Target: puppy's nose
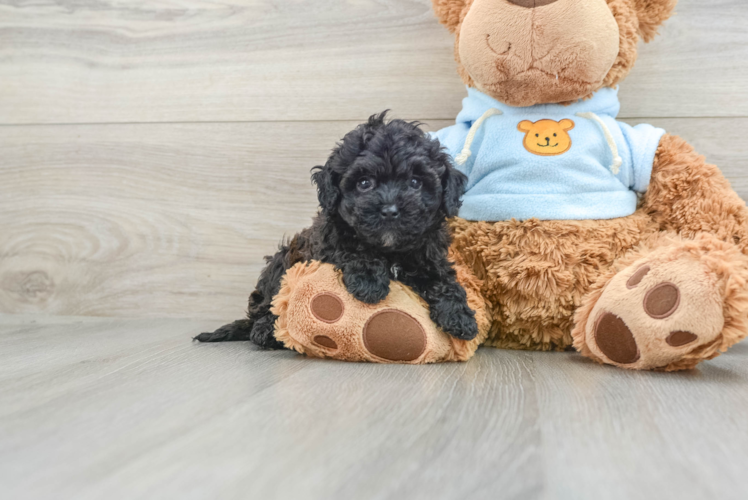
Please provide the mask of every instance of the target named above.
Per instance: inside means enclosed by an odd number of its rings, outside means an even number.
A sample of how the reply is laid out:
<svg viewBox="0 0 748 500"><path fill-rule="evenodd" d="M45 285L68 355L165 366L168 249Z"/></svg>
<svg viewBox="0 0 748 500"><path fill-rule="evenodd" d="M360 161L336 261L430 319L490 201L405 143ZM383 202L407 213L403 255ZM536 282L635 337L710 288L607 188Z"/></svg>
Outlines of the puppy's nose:
<svg viewBox="0 0 748 500"><path fill-rule="evenodd" d="M381 209L381 213L382 217L387 218L397 218L399 215L399 210L397 206L397 205L392 204L384 207Z"/></svg>
<svg viewBox="0 0 748 500"><path fill-rule="evenodd" d="M522 7L531 8L540 7L545 5L552 4L558 0L507 0L511 3Z"/></svg>

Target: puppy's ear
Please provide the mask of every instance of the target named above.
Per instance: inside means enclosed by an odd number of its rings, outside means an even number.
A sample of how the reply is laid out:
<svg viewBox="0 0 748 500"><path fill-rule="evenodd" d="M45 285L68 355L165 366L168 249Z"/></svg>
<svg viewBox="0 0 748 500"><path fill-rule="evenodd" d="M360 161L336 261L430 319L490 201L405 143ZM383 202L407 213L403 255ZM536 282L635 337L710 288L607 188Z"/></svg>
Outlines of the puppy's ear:
<svg viewBox="0 0 748 500"><path fill-rule="evenodd" d="M457 216L462 203L461 198L464 193L467 182L467 176L452 166L451 160L445 155L447 159L445 163L446 168L442 177L443 194L442 203L443 210L448 218Z"/></svg>
<svg viewBox="0 0 748 500"><path fill-rule="evenodd" d="M366 148L371 139L376 135L377 131L385 125L387 110L382 113L372 115L367 122L360 125L346 135L333 151L325 165L313 168L312 181L317 185L319 203L323 210L330 214L335 213L342 196L339 186L340 180L345 172Z"/></svg>
<svg viewBox="0 0 748 500"><path fill-rule="evenodd" d="M338 187L337 175L334 173L329 161L325 166L318 166L313 169L312 180L317 185L318 198L321 208L326 212L331 214L336 212L338 204L340 200L340 191Z"/></svg>

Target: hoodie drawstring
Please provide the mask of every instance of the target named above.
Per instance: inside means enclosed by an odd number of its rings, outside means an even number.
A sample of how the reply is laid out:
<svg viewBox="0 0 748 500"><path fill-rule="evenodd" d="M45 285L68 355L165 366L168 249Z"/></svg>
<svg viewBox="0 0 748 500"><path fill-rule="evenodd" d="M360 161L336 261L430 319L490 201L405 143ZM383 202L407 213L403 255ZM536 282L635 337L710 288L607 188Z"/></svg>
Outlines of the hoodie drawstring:
<svg viewBox="0 0 748 500"><path fill-rule="evenodd" d="M600 126L613 156L613 164L609 167L614 176L619 174L623 161L621 157L620 157L618 148L614 138L610 130L603 120L596 114L591 112L584 113L576 113L576 116L594 121Z"/></svg>
<svg viewBox="0 0 748 500"><path fill-rule="evenodd" d="M457 165L464 165L472 155L471 147L476 135L480 128L487 119L493 116L503 114L501 110L494 108L492 108L487 111L476 121L473 124L469 131L462 152L455 158Z"/></svg>

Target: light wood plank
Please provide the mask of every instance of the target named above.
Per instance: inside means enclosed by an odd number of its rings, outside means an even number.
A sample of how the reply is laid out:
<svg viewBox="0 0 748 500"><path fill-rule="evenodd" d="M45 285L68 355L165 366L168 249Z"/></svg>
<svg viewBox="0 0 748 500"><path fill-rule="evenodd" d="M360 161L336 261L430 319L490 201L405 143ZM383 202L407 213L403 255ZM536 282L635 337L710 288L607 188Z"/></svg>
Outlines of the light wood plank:
<svg viewBox="0 0 748 500"><path fill-rule="evenodd" d="M394 108L401 116L451 120L459 109L464 90L454 68L452 37L437 23L428 0L297 0L293 1L253 0L160 0L122 3L114 0L65 2L41 0L33 2L0 2L0 123L66 123L321 120L359 120L383 108ZM701 1L681 0L677 15L662 29L663 37L642 49L637 68L622 86L623 117L748 116L748 33L744 28L748 4L742 0Z"/></svg>
<svg viewBox="0 0 748 500"><path fill-rule="evenodd" d="M742 118L728 118L722 119L700 118L685 119L671 118L646 118L623 120L632 125L640 123L648 123L661 128L672 134L680 136L690 143L698 153L705 156L707 161L712 164L717 165L731 182L734 189L744 200L748 200L748 144L742 139L744 127L748 126L748 119Z"/></svg>
<svg viewBox="0 0 748 500"><path fill-rule="evenodd" d="M316 195L308 177L311 166L323 163L335 142L354 126L356 122L319 122L311 123L69 126L5 126L0 135L0 187L0 312L41 312L46 314L151 317L241 318L248 297L263 264L262 256L273 253L281 239L308 225L317 208ZM723 167L739 193L748 196L748 162L741 133L748 128L748 119L679 119L653 121L695 142L698 150ZM445 126L449 122L431 121L430 128Z"/></svg>
<svg viewBox="0 0 748 500"><path fill-rule="evenodd" d="M106 315L113 308L131 316L202 317L242 317L248 295L261 268L263 255L272 254L282 238L308 225L318 206L308 170L324 161L337 140L355 124L338 122L321 124L248 124L7 127L0 138L0 156L3 160L0 177L4 190L0 203L0 308L4 312L43 312L53 314Z"/></svg>
<svg viewBox="0 0 748 500"><path fill-rule="evenodd" d="M748 407L748 343L741 343L713 362L704 363L695 371L674 374L625 372L609 366L599 366L574 354L558 356L539 354L535 356L537 390L541 419L549 498L651 498L676 500L686 498L744 498L748 487L745 469L746 457L734 461L721 458L743 456L748 452L748 435L743 420L731 409Z"/></svg>
<svg viewBox="0 0 748 500"><path fill-rule="evenodd" d="M594 365L574 353L531 353L482 349L470 363L419 367L354 364L308 359L290 352L262 352L247 344L192 345L190 335L217 324L205 321L72 318L0 315L0 490L4 498L44 499L157 498L359 499L420 498L465 499L525 498L614 499L649 498L686 500L704 498L741 499L748 486L743 467L748 459L748 437L741 419L748 409L748 345L743 344L692 372L676 374L638 373Z"/></svg>

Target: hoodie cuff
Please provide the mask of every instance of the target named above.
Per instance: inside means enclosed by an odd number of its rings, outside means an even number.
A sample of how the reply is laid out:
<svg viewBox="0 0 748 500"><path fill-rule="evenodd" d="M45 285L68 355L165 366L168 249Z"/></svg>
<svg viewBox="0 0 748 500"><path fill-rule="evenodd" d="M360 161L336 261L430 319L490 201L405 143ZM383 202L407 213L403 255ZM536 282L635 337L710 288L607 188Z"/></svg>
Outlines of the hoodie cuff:
<svg viewBox="0 0 748 500"><path fill-rule="evenodd" d="M634 184L631 188L635 191L643 194L648 190L651 179L654 161L662 137L666 133L664 129L656 128L649 125L640 125L635 128L646 127L651 129L646 133L645 138L634 160Z"/></svg>

